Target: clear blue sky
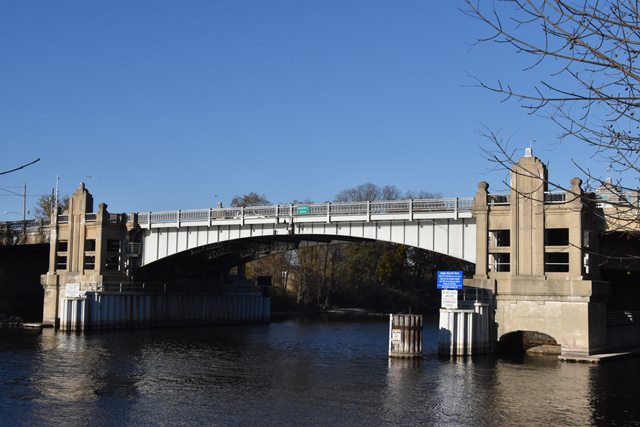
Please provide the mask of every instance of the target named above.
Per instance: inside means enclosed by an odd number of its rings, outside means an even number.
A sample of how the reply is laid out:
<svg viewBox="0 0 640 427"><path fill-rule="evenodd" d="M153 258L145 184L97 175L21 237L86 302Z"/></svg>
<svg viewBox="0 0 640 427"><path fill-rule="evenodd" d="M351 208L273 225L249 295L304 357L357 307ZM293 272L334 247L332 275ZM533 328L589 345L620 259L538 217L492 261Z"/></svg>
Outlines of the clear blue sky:
<svg viewBox="0 0 640 427"><path fill-rule="evenodd" d="M523 148L535 137L534 152L550 163L551 175L564 183L578 173L568 160L576 152L556 144L557 131L549 121L528 115L514 103L500 103L499 97L468 86L474 82L467 73L490 79L513 77L533 82L537 75L518 72L526 64L509 49L492 44L469 48L477 37L488 34L485 28L459 11L463 1L385 0L254 0L0 1L0 170L6 170L37 158L43 159L27 169L0 177L0 187L19 192L25 182L31 195L49 193L59 173L61 194L70 194L83 180L98 202L106 201L111 212L204 208L216 205L215 194L226 206L234 195L254 191L265 194L273 203L285 203L295 199L330 200L341 190L367 182L441 193L446 197L473 196L478 181L487 179L495 190L504 190L503 173L487 173L491 165L482 157L481 148L489 145L477 132L485 126L513 135L513 146ZM21 198L0 190L0 211L21 211ZM11 214L0 216L0 220L16 219ZM37 198L29 197L29 210Z"/></svg>

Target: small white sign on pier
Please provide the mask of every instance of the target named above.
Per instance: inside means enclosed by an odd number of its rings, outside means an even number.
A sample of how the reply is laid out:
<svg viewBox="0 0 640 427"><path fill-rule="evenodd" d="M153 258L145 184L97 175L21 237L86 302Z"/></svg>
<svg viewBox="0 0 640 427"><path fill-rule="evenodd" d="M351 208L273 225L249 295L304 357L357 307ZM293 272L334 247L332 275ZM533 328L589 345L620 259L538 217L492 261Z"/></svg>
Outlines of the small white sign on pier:
<svg viewBox="0 0 640 427"><path fill-rule="evenodd" d="M80 284L78 283L69 283L71 284L66 284L65 293L65 297L68 298L79 298L81 297L80 290Z"/></svg>
<svg viewBox="0 0 640 427"><path fill-rule="evenodd" d="M458 290L444 289L441 292L441 307L445 309L458 309Z"/></svg>

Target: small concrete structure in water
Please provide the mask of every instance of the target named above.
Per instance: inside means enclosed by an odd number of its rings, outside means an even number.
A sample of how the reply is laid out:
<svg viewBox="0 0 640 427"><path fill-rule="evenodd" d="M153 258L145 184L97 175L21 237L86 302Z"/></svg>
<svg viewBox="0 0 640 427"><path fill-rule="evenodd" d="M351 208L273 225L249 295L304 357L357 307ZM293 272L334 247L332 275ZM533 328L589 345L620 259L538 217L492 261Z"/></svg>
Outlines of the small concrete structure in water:
<svg viewBox="0 0 640 427"><path fill-rule="evenodd" d="M440 355L447 356L470 356L476 354L486 354L494 351L493 340L494 336L492 332L492 318L489 304L480 302L472 302L472 308L440 309L438 343L438 351Z"/></svg>
<svg viewBox="0 0 640 427"><path fill-rule="evenodd" d="M421 358L423 354L422 347L423 325L422 315L410 314L390 314L389 327L389 356L397 358Z"/></svg>

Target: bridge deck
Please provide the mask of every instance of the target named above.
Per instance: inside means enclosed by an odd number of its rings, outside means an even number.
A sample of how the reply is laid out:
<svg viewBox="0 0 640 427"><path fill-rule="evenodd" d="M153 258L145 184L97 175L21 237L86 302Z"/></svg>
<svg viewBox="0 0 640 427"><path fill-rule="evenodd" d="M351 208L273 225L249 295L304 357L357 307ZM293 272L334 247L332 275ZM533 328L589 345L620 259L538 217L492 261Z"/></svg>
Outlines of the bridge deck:
<svg viewBox="0 0 640 427"><path fill-rule="evenodd" d="M473 198L449 198L441 199L402 200L343 203L295 204L230 208L219 208L138 213L138 224L143 228L165 228L169 227L227 225L325 222L323 223L365 221L409 221L425 219L447 219L470 218Z"/></svg>

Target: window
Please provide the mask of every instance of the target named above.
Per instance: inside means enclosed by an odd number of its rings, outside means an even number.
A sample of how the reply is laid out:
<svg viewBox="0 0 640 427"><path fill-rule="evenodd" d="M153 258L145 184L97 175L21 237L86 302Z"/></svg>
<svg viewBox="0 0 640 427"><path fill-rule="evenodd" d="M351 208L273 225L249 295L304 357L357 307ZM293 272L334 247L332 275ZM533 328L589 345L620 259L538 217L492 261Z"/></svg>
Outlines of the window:
<svg viewBox="0 0 640 427"><path fill-rule="evenodd" d="M491 271L498 272L510 272L510 253L491 253L489 256L490 260L489 261L489 267Z"/></svg>
<svg viewBox="0 0 640 427"><path fill-rule="evenodd" d="M510 230L506 229L500 230L494 230L490 231L491 245L495 247L506 247L510 246Z"/></svg>
<svg viewBox="0 0 640 427"><path fill-rule="evenodd" d="M563 252L549 252L545 254L545 272L569 272L569 253Z"/></svg>
<svg viewBox="0 0 640 427"><path fill-rule="evenodd" d="M105 268L106 270L115 271L119 270L119 260L120 260L118 255L107 255L106 260Z"/></svg>
<svg viewBox="0 0 640 427"><path fill-rule="evenodd" d="M120 241L118 240L109 239L107 242L107 249L106 247L107 252L116 252L116 253L120 252Z"/></svg>
<svg viewBox="0 0 640 427"><path fill-rule="evenodd" d="M92 252L90 251L95 251L96 247L96 240L94 239L86 239L85 242L85 251Z"/></svg>
<svg viewBox="0 0 640 427"><path fill-rule="evenodd" d="M565 246L569 245L569 228L559 228L557 229L545 229L545 246Z"/></svg>
<svg viewBox="0 0 640 427"><path fill-rule="evenodd" d="M84 259L84 269L87 270L94 270L95 268L95 256L85 256Z"/></svg>
<svg viewBox="0 0 640 427"><path fill-rule="evenodd" d="M67 252L68 250L68 241L64 240L60 240L56 243L58 244L57 251L62 252Z"/></svg>
<svg viewBox="0 0 640 427"><path fill-rule="evenodd" d="M58 255L56 258L56 269L59 270L66 270L67 268L67 256L62 256Z"/></svg>

